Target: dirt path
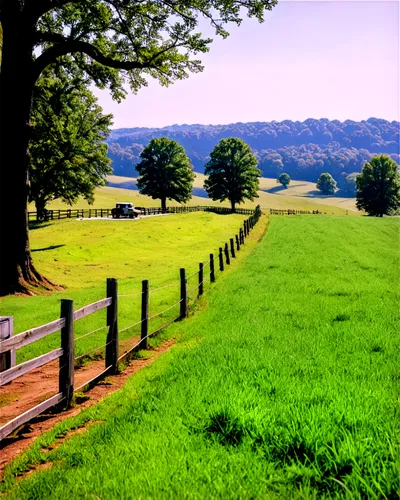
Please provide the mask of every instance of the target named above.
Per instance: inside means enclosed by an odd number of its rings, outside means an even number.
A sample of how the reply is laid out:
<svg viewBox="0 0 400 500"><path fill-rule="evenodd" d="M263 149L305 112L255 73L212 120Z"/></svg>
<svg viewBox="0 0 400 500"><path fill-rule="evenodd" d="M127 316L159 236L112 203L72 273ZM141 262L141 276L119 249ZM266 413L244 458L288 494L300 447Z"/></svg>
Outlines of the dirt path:
<svg viewBox="0 0 400 500"><path fill-rule="evenodd" d="M96 403L108 395L120 389L126 383L127 378L150 364L162 354L171 348L176 339L170 339L158 347L152 350L153 356L148 359L134 359L124 371L117 375L107 377L107 383L101 382L92 389L86 393L88 399L77 406L59 414L39 416L29 423L22 426L12 435L1 441L0 446L0 478L6 465L21 452L27 448L36 438L53 427L59 422L67 418L78 414L84 409ZM0 409L0 426L58 392L58 362L52 362L17 379L1 389L2 400L9 400L9 403ZM75 388L90 380L104 369L104 360L92 362L88 365L75 371ZM129 339L133 346L133 339Z"/></svg>

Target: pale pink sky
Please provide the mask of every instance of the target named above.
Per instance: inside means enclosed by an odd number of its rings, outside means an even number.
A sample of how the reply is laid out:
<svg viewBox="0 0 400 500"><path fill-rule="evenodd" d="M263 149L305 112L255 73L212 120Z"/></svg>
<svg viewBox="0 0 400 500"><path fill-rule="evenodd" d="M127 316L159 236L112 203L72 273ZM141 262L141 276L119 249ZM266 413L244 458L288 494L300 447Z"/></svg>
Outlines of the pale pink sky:
<svg viewBox="0 0 400 500"><path fill-rule="evenodd" d="M127 127L159 127L172 124L218 124L238 122L317 118L362 120L371 117L399 120L399 1L282 1L267 15L264 24L245 18L240 28L230 27L231 36L226 41L216 37L209 53L201 57L206 68L203 73L194 75L167 88L163 88L153 80L135 96L130 94L120 105L113 102L106 92L95 91L105 112L114 113L114 128ZM202 30L208 31L208 26L202 24Z"/></svg>

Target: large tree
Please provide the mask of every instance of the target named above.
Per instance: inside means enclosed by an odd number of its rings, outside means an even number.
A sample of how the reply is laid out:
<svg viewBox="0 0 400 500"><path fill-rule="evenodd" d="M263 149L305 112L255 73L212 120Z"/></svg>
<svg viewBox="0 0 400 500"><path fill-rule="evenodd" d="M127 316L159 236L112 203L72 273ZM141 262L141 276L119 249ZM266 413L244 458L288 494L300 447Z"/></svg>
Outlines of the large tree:
<svg viewBox="0 0 400 500"><path fill-rule="evenodd" d="M75 203L81 194L91 204L94 200L94 189L99 186L106 185L106 175L112 173L111 162L107 156L107 146L103 141L108 137L112 123L112 115L103 115L102 110L92 92L88 89L80 71L73 64L67 71L57 65L45 70L35 86L32 110L32 135L30 148L31 158L29 171L30 179L30 200L35 203L39 220L43 219L46 205L51 200L59 198L69 204Z"/></svg>
<svg viewBox="0 0 400 500"><path fill-rule="evenodd" d="M123 83L127 81L134 93L147 84L147 76L156 78L162 85L187 77L190 72L202 71L201 61L193 58L196 54L207 52L211 41L195 31L200 17L207 18L220 36L227 37L226 24L230 22L240 24L244 11L261 21L265 10L273 7L277 0L167 0L0 0L0 18L3 34L0 87L0 234L2 239L0 261L0 295L25 290L31 285L49 285L35 269L32 262L29 243L27 216L29 149L29 140L31 132L30 117L32 94L35 84L45 68L67 55L71 55L78 66L90 76L99 88L109 88L115 99L121 99L125 92ZM10 203L7 194L12 198L12 217L9 211Z"/></svg>
<svg viewBox="0 0 400 500"><path fill-rule="evenodd" d="M193 181L195 177L189 160L183 147L176 142L165 137L152 139L144 149L140 155L142 161L135 167L139 174L137 185L141 194L148 195L155 199L160 199L163 213L166 211L166 199L175 200L181 203L188 201L192 195Z"/></svg>
<svg viewBox="0 0 400 500"><path fill-rule="evenodd" d="M366 163L360 175L356 177L357 193L356 205L359 210L365 210L369 215L376 216L390 215L400 208L400 180L399 167L396 162L386 155L380 155L374 157Z"/></svg>
<svg viewBox="0 0 400 500"><path fill-rule="evenodd" d="M209 177L205 181L204 186L210 198L221 201L228 199L231 203L232 211L234 211L237 203L241 203L246 199L252 200L258 196L259 179L261 172L257 167L257 160L250 148L242 139L236 138L230 138L226 139L222 139L214 148L210 155L210 160L205 166L205 175Z"/></svg>

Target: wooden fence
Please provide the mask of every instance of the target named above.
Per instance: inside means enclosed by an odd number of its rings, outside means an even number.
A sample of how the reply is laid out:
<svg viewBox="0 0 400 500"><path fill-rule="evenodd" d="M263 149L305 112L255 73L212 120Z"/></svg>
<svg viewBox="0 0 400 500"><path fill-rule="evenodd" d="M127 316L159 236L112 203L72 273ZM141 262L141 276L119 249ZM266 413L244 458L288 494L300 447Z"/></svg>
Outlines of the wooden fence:
<svg viewBox="0 0 400 500"><path fill-rule="evenodd" d="M319 211L319 210L308 211L302 210L282 209L274 209L270 208L270 214L273 215L288 215L309 214L326 214L326 212Z"/></svg>
<svg viewBox="0 0 400 500"><path fill-rule="evenodd" d="M51 210L46 210L44 215L41 220L58 220L72 218L107 218L111 217L111 208L89 208L87 209L73 209ZM135 207L135 209L140 211L142 216L155 215L166 213L170 214L181 213L189 213L203 211L218 213L232 213L231 208L215 206L173 206L168 208L164 211L159 207ZM246 209L236 208L235 213L243 215L251 215L255 211L252 209ZM28 213L28 222L38 222L38 212L32 211Z"/></svg>
<svg viewBox="0 0 400 500"><path fill-rule="evenodd" d="M137 351L148 348L148 339L173 322L188 317L188 298L194 294L198 299L204 292L204 282L207 278L211 283L215 282L217 264L220 271L224 271L244 243L246 238L261 216L261 210L259 205L244 222L238 233L220 248L217 258L214 254L210 254L207 264L199 263L199 271L188 277L184 268L180 268L180 280L160 288L180 285L180 300L155 316L149 317L149 294L158 289L150 290L148 280L142 281L141 302L141 320L121 330L118 329L118 284L116 279L112 278L107 279L106 288L106 298L76 310L72 300L61 299L60 318L41 326L13 335L13 317L0 317L0 386L10 383L16 378L59 358L59 392L0 427L0 440L4 439L19 427L51 408L61 410L70 406L74 392L88 390L107 375L117 373L119 363L128 362ZM74 388L75 360L75 341L80 337L74 338L74 324L81 319L105 308L107 309L105 326L83 335L89 335L103 328L107 330L105 343L105 366L103 371L79 387ZM33 359L16 365L15 351L23 347L60 330L60 347ZM119 356L119 333L140 325L140 341L123 354ZM149 320L160 316L179 304L179 314L155 330L149 333ZM192 290L188 290L188 279L198 274L198 283ZM205 268L209 268L207 277Z"/></svg>

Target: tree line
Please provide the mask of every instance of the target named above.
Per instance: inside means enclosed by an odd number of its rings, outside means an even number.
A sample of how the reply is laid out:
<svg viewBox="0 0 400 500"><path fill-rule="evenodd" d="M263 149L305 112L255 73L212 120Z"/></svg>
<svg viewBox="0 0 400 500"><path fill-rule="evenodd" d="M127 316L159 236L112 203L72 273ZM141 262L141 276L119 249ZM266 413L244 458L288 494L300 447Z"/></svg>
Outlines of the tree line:
<svg viewBox="0 0 400 500"><path fill-rule="evenodd" d="M177 125L156 129L121 129L112 131L108 140L109 148L109 156L112 160L115 174L131 177L136 177L135 165L140 161L140 153L145 145L153 138L164 136L175 140L184 146L195 170L202 173L209 158L209 153L222 138L233 137L242 138L252 149L259 162L259 167L264 177L277 177L281 172L286 172L294 179L316 182L320 174L329 171L336 179L340 188L346 187L345 177L353 173L360 173L364 164L377 154L387 154L399 164L399 122L389 122L385 120L371 118L361 122L349 120L342 122L324 119L319 120L309 119L302 122L293 122L287 119L283 122L243 123L216 126L210 125Z"/></svg>

